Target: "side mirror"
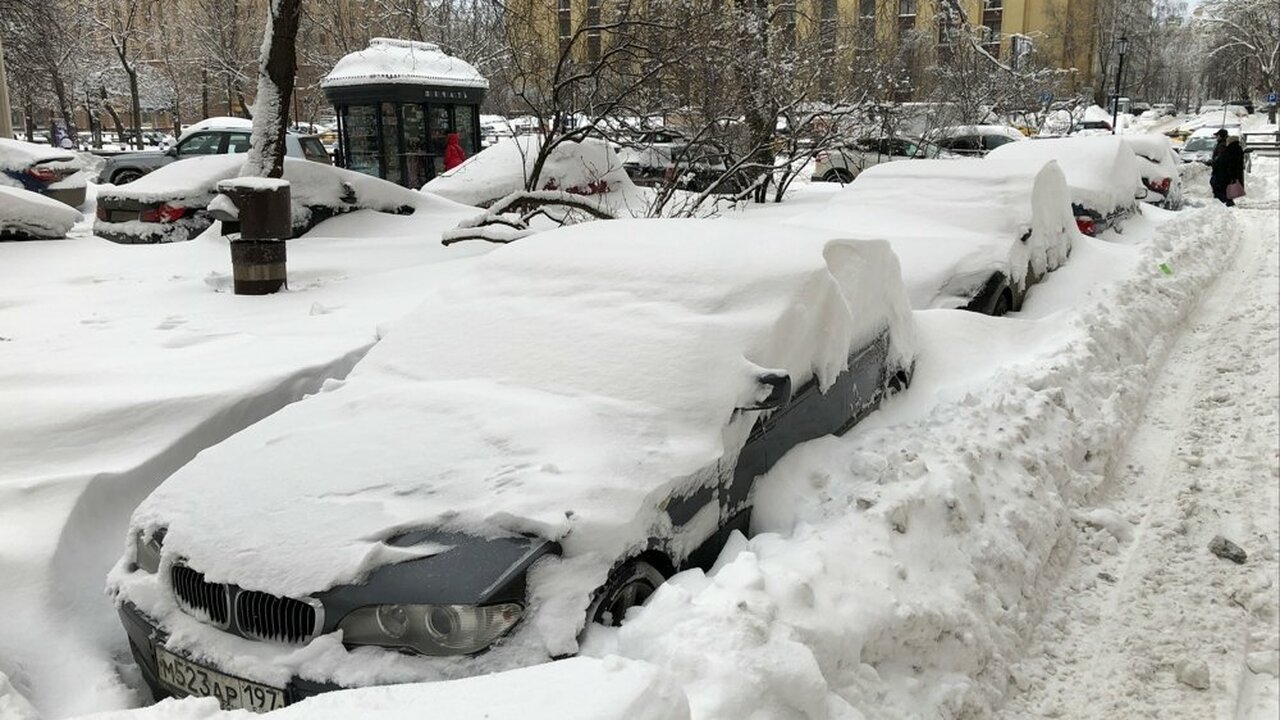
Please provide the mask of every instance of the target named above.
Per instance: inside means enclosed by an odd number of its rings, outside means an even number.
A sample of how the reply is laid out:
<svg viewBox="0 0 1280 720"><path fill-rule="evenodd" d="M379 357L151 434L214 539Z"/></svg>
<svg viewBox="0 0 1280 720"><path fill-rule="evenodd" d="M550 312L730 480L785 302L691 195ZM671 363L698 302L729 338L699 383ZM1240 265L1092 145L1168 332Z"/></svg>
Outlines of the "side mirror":
<svg viewBox="0 0 1280 720"><path fill-rule="evenodd" d="M164 153L167 156L176 158L178 155L178 150L176 145L165 150Z"/></svg>
<svg viewBox="0 0 1280 720"><path fill-rule="evenodd" d="M784 372L767 372L759 375L757 380L762 389L768 388L768 395L755 403L738 408L742 410L772 410L785 404L791 398L791 380L788 374Z"/></svg>

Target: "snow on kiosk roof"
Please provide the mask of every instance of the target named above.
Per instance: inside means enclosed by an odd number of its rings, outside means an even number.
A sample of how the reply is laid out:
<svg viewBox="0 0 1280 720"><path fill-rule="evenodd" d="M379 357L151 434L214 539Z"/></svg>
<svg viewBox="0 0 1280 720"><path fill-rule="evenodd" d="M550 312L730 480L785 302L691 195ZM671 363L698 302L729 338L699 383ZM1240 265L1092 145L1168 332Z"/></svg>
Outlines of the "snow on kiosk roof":
<svg viewBox="0 0 1280 720"><path fill-rule="evenodd" d="M333 69L322 81L322 87L327 89L344 86L394 83L463 88L488 89L489 83L473 66L461 59L444 53L439 46L431 43L385 38L374 38L367 49L350 53L339 60Z"/></svg>

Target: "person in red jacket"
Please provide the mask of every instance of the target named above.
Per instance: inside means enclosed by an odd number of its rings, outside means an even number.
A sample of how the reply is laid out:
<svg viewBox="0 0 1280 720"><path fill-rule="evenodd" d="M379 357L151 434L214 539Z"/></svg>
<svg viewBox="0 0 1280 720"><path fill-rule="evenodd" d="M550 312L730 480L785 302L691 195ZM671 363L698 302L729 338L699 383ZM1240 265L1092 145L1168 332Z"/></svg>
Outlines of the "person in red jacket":
<svg viewBox="0 0 1280 720"><path fill-rule="evenodd" d="M444 167L446 171L450 170L464 162L466 158L466 154L460 144L460 137L458 133L449 133L446 138L446 147L444 153Z"/></svg>

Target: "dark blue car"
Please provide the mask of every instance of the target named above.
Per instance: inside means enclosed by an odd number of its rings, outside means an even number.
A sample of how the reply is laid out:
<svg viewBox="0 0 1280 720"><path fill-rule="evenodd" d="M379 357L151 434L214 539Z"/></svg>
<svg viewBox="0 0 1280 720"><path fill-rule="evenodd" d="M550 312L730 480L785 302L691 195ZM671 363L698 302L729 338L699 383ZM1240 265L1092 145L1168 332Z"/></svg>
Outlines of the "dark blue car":
<svg viewBox="0 0 1280 720"><path fill-rule="evenodd" d="M83 206L85 199L85 177L79 173L82 168L80 160L74 153L51 147L15 140L0 138L0 184L18 187L55 199L73 207Z"/></svg>

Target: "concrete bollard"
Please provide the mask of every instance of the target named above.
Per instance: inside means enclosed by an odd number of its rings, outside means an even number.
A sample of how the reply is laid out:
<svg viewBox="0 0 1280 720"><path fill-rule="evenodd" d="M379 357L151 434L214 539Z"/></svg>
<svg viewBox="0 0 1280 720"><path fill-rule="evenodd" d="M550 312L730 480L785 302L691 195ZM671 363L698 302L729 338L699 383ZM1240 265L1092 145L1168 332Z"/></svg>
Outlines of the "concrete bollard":
<svg viewBox="0 0 1280 720"><path fill-rule="evenodd" d="M290 184L285 180L254 177L244 177L218 182L217 191L228 198L236 209L234 216L224 210L212 214L223 222L234 221L239 223L240 236L230 241L235 295L261 295L274 293L284 288L287 280L286 261L286 240L292 233Z"/></svg>

